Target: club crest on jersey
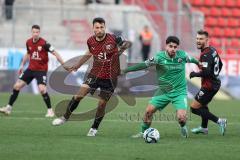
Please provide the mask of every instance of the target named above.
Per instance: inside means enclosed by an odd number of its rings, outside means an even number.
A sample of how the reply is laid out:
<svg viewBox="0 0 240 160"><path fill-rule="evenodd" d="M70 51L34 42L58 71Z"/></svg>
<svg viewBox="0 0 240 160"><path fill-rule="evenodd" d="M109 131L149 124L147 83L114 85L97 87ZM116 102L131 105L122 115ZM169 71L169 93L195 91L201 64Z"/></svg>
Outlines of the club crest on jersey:
<svg viewBox="0 0 240 160"><path fill-rule="evenodd" d="M200 97L204 95L204 92L202 91L200 91L199 94Z"/></svg>
<svg viewBox="0 0 240 160"><path fill-rule="evenodd" d="M42 46L38 46L38 51L41 51L42 50Z"/></svg>
<svg viewBox="0 0 240 160"><path fill-rule="evenodd" d="M113 47L113 45L109 44L107 45L106 46L106 50L111 50Z"/></svg>
<svg viewBox="0 0 240 160"><path fill-rule="evenodd" d="M180 58L178 59L178 63L182 63L183 60Z"/></svg>

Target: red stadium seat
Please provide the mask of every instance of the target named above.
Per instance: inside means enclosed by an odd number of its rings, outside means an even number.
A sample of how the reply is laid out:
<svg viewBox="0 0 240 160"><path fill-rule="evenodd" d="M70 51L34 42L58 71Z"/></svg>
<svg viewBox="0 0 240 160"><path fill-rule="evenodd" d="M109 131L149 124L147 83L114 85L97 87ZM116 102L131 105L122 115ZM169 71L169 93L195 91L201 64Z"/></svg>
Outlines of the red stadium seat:
<svg viewBox="0 0 240 160"><path fill-rule="evenodd" d="M239 37L240 39L240 29L239 27L236 31L236 37Z"/></svg>
<svg viewBox="0 0 240 160"><path fill-rule="evenodd" d="M157 7L155 5L151 4L146 4L145 7L147 10L152 11L156 11L157 9Z"/></svg>
<svg viewBox="0 0 240 160"><path fill-rule="evenodd" d="M234 8L232 11L232 16L236 17L240 17L240 5L238 8Z"/></svg>
<svg viewBox="0 0 240 160"><path fill-rule="evenodd" d="M240 7L240 0L237 0L236 5L236 7Z"/></svg>
<svg viewBox="0 0 240 160"><path fill-rule="evenodd" d="M215 27L213 30L213 31L212 35L217 37L221 37L225 35L224 34L223 29L219 27Z"/></svg>
<svg viewBox="0 0 240 160"><path fill-rule="evenodd" d="M212 27L206 27L205 25L204 29L208 32L210 36L213 35L213 31Z"/></svg>
<svg viewBox="0 0 240 160"><path fill-rule="evenodd" d="M235 38L231 40L231 47L235 48L239 48L240 46L240 40L236 38Z"/></svg>
<svg viewBox="0 0 240 160"><path fill-rule="evenodd" d="M225 27L229 24L226 22L228 22L226 18L219 17L217 21L217 23L218 21L217 26L221 27Z"/></svg>
<svg viewBox="0 0 240 160"><path fill-rule="evenodd" d="M208 16L210 13L210 9L207 7L199 7L198 9L202 12L203 12L205 16Z"/></svg>
<svg viewBox="0 0 240 160"><path fill-rule="evenodd" d="M213 6L214 4L214 0L204 0L204 5L207 6Z"/></svg>
<svg viewBox="0 0 240 160"><path fill-rule="evenodd" d="M229 54L238 54L238 53L237 49L228 48L227 50L226 48L226 53Z"/></svg>
<svg viewBox="0 0 240 160"><path fill-rule="evenodd" d="M235 32L234 29L229 28L225 28L224 31L224 36L227 37L234 37L235 36Z"/></svg>
<svg viewBox="0 0 240 160"><path fill-rule="evenodd" d="M221 47L221 39L217 38L211 38L210 41L210 45L214 47Z"/></svg>
<svg viewBox="0 0 240 160"><path fill-rule="evenodd" d="M212 7L210 10L210 11L209 15L212 16L221 16L221 10L220 9L216 7Z"/></svg>
<svg viewBox="0 0 240 160"><path fill-rule="evenodd" d="M216 18L211 17L207 17L205 20L205 25L208 26L216 26L218 23Z"/></svg>
<svg viewBox="0 0 240 160"><path fill-rule="evenodd" d="M239 23L239 19L235 18L229 18L228 21L228 26L231 27L238 27L240 24Z"/></svg>
<svg viewBox="0 0 240 160"><path fill-rule="evenodd" d="M230 7L235 7L235 0L225 0L225 6Z"/></svg>
<svg viewBox="0 0 240 160"><path fill-rule="evenodd" d="M203 4L203 0L192 0L191 3L192 5L197 6L202 6Z"/></svg>
<svg viewBox="0 0 240 160"><path fill-rule="evenodd" d="M225 4L225 0L215 0L215 4L214 5L218 7L223 7Z"/></svg>
<svg viewBox="0 0 240 160"><path fill-rule="evenodd" d="M232 16L231 9L225 8L223 8L221 12L222 14L222 16L228 17Z"/></svg>

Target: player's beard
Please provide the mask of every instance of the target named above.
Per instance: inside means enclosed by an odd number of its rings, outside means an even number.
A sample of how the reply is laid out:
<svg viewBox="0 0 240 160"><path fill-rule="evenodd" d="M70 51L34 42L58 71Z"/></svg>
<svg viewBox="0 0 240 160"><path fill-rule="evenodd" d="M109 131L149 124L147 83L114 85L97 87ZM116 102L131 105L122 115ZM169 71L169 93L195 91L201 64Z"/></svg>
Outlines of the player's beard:
<svg viewBox="0 0 240 160"><path fill-rule="evenodd" d="M96 33L96 37L99 39L103 39L105 37L105 33L98 33L97 35Z"/></svg>
<svg viewBox="0 0 240 160"><path fill-rule="evenodd" d="M39 36L35 36L37 37L33 37L33 42L37 42L39 40Z"/></svg>

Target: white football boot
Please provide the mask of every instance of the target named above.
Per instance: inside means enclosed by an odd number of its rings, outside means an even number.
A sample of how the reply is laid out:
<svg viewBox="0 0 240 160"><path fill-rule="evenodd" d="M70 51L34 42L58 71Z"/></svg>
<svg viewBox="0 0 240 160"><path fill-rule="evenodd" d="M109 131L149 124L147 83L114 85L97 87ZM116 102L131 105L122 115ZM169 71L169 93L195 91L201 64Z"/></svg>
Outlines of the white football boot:
<svg viewBox="0 0 240 160"><path fill-rule="evenodd" d="M64 124L67 120L62 116L62 117L54 119L52 122L52 125L57 126Z"/></svg>
<svg viewBox="0 0 240 160"><path fill-rule="evenodd" d="M8 106L2 107L0 108L0 112L6 115L10 115L12 110L12 106L10 105L6 105Z"/></svg>
<svg viewBox="0 0 240 160"><path fill-rule="evenodd" d="M50 118L54 117L55 114L54 113L53 109L51 108L49 109L48 109L46 114L45 117L50 117Z"/></svg>
<svg viewBox="0 0 240 160"><path fill-rule="evenodd" d="M93 128L90 128L89 132L88 132L87 136L92 137L96 136L98 130Z"/></svg>

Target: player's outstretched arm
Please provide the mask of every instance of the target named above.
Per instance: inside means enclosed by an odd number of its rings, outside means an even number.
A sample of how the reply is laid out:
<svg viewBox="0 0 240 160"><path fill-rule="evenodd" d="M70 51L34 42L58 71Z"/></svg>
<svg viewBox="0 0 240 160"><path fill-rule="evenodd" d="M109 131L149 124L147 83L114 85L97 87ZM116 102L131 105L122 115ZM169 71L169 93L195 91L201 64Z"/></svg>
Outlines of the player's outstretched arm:
<svg viewBox="0 0 240 160"><path fill-rule="evenodd" d="M92 56L91 52L89 50L87 51L86 52L80 59L76 64L71 67L72 71L75 70L73 71L77 71L85 62L89 60Z"/></svg>
<svg viewBox="0 0 240 160"><path fill-rule="evenodd" d="M58 52L54 50L52 53L56 58L61 65L64 65L64 62L62 58Z"/></svg>
<svg viewBox="0 0 240 160"><path fill-rule="evenodd" d="M129 67L124 70L123 69L123 73L131 72L145 69L149 67L157 64L157 62L154 57L151 58L141 63L137 64L133 66L131 66Z"/></svg>
<svg viewBox="0 0 240 160"><path fill-rule="evenodd" d="M147 64L144 62L138 64L131 66L130 66L124 70L123 69L123 73L126 73L135 71L142 70L148 68Z"/></svg>
<svg viewBox="0 0 240 160"><path fill-rule="evenodd" d="M58 52L54 50L54 51L51 52L56 58L58 62L62 65L65 70L70 71L70 68L64 65L64 62L62 58Z"/></svg>
<svg viewBox="0 0 240 160"><path fill-rule="evenodd" d="M193 57L189 56L188 57L188 63L193 63L197 65L199 65L200 64L198 60Z"/></svg>
<svg viewBox="0 0 240 160"><path fill-rule="evenodd" d="M23 58L19 68L18 73L21 74L23 72L24 66L29 59L30 57L28 53L26 53Z"/></svg>

